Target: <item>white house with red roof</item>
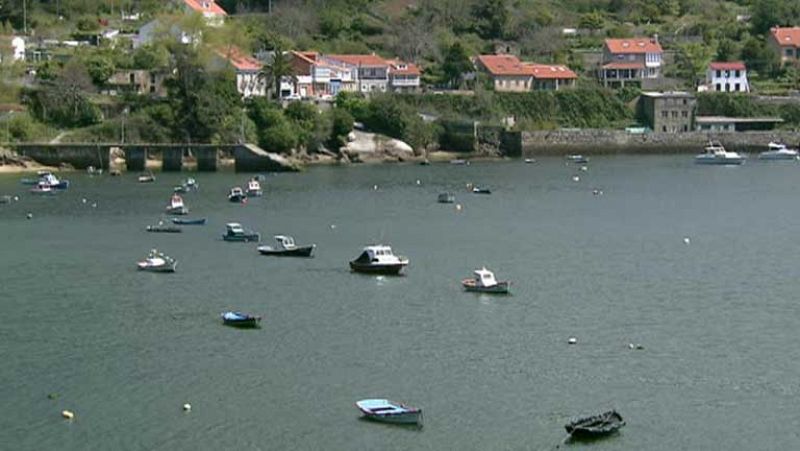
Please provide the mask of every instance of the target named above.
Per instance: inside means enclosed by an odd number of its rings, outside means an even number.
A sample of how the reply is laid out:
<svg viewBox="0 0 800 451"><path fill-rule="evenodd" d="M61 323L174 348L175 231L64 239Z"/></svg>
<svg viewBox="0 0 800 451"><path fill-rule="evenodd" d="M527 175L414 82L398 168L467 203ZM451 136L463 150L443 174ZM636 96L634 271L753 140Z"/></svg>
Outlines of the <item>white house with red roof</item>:
<svg viewBox="0 0 800 451"><path fill-rule="evenodd" d="M772 27L768 40L769 46L779 53L782 65L786 63L792 63L797 64L800 60L800 27Z"/></svg>
<svg viewBox="0 0 800 451"><path fill-rule="evenodd" d="M386 92L389 88L389 63L381 57L374 54L335 54L325 56L326 60L336 63L355 70L356 77L355 82L355 86L356 90L365 94L376 92Z"/></svg>
<svg viewBox="0 0 800 451"><path fill-rule="evenodd" d="M706 72L706 80L705 85L698 88L700 90L718 92L736 92L741 93L750 91L746 67L744 63L739 60L734 62L711 62Z"/></svg>
<svg viewBox="0 0 800 451"><path fill-rule="evenodd" d="M253 57L236 47L220 48L215 50L215 54L218 60L230 65L234 69L236 76L236 84L237 90L243 98L246 98L266 95L266 88L267 80L260 76L262 67L262 63Z"/></svg>
<svg viewBox="0 0 800 451"><path fill-rule="evenodd" d="M634 84L641 86L643 81L650 79L658 79L661 75L663 50L656 35L652 38L605 39L601 66L599 70L599 78L605 87L623 87L627 84Z"/></svg>
<svg viewBox="0 0 800 451"><path fill-rule="evenodd" d="M202 14L209 26L221 26L227 16L227 12L218 4L213 0L183 0L184 6L186 10L196 12Z"/></svg>
<svg viewBox="0 0 800 451"><path fill-rule="evenodd" d="M563 65L550 65L522 62L515 55L480 55L473 61L477 68L485 73L490 77L494 90L500 92L524 92L536 90L557 90L574 85L578 77L573 71Z"/></svg>
<svg viewBox="0 0 800 451"><path fill-rule="evenodd" d="M420 89L421 83L421 70L414 63L407 63L397 59L387 60L389 67L389 86L392 91L397 92L416 92Z"/></svg>

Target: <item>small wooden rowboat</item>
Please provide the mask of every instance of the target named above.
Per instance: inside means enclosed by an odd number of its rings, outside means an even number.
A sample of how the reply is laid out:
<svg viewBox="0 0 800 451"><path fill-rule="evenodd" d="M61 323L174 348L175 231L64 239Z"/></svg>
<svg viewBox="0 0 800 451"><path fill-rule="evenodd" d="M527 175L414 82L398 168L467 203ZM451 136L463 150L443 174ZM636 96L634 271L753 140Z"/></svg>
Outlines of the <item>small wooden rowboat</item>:
<svg viewBox="0 0 800 451"><path fill-rule="evenodd" d="M411 407L399 403L384 399L365 399L356 402L356 406L363 414L365 418L376 421L393 424L422 425L422 409Z"/></svg>
<svg viewBox="0 0 800 451"><path fill-rule="evenodd" d="M610 410L596 415L576 418L565 425L566 431L574 438L592 438L599 437L611 434L617 431L626 424L619 413L614 410Z"/></svg>

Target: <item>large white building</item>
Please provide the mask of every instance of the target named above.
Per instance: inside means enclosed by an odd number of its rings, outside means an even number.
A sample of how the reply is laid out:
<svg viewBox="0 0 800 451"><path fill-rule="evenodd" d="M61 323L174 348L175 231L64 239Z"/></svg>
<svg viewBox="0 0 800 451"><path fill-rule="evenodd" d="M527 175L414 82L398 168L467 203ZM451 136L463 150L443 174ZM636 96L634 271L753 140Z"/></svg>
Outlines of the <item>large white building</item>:
<svg viewBox="0 0 800 451"><path fill-rule="evenodd" d="M705 89L700 90L716 92L737 92L742 93L750 91L746 68L743 62L738 61L736 62L711 62L706 73L706 82Z"/></svg>

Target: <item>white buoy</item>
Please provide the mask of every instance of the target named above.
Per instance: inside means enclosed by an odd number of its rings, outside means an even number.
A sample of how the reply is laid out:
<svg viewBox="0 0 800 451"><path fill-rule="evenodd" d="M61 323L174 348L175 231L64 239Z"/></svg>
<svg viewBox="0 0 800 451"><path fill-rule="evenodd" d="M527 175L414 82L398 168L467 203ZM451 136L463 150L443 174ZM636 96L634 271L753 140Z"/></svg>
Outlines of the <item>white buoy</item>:
<svg viewBox="0 0 800 451"><path fill-rule="evenodd" d="M61 413L62 417L65 419L71 420L74 419L74 413L71 411L67 410L63 410Z"/></svg>
<svg viewBox="0 0 800 451"><path fill-rule="evenodd" d="M628 345L629 349L635 349L635 345L633 343L629 343Z"/></svg>
<svg viewBox="0 0 800 451"><path fill-rule="evenodd" d="M421 185L421 182L418 178L416 181L416 185Z"/></svg>
<svg viewBox="0 0 800 451"><path fill-rule="evenodd" d="M588 171L588 167L586 166L582 166L581 165L580 170L586 172L584 171Z"/></svg>
<svg viewBox="0 0 800 451"><path fill-rule="evenodd" d="M456 208L457 211L462 211L463 208L461 204L456 204L455 208Z"/></svg>
<svg viewBox="0 0 800 451"><path fill-rule="evenodd" d="M330 227L332 229L336 229L336 225L335 224L331 224Z"/></svg>
<svg viewBox="0 0 800 451"><path fill-rule="evenodd" d="M690 238L688 237L684 237L683 240L684 244L690 244Z"/></svg>
<svg viewBox="0 0 800 451"><path fill-rule="evenodd" d="M33 218L33 214L31 213L27 213L26 217L27 219L31 219Z"/></svg>
<svg viewBox="0 0 800 451"><path fill-rule="evenodd" d="M188 403L186 403L182 406L183 410L184 411L191 411L192 405Z"/></svg>
<svg viewBox="0 0 800 451"><path fill-rule="evenodd" d="M81 200L83 204L86 204L87 203L87 199L86 198L82 198Z"/></svg>
<svg viewBox="0 0 800 451"><path fill-rule="evenodd" d="M373 186L373 190L377 190L376 191L378 190L378 186L377 184Z"/></svg>
<svg viewBox="0 0 800 451"><path fill-rule="evenodd" d="M91 204L92 208L97 208L97 204L96 202Z"/></svg>
<svg viewBox="0 0 800 451"><path fill-rule="evenodd" d="M19 201L19 196L16 196L16 194L13 198L14 201Z"/></svg>
<svg viewBox="0 0 800 451"><path fill-rule="evenodd" d="M576 344L577 342L577 338L573 337L570 337L568 340L568 344Z"/></svg>
<svg viewBox="0 0 800 451"><path fill-rule="evenodd" d="M580 177L576 175L572 177L572 179L575 183L576 182L580 181Z"/></svg>

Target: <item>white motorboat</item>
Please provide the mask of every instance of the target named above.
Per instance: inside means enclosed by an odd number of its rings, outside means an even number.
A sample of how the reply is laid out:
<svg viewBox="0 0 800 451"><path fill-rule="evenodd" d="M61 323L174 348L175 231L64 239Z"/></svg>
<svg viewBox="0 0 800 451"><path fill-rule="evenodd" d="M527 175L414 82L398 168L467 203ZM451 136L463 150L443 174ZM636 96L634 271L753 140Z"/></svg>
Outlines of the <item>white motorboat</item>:
<svg viewBox="0 0 800 451"><path fill-rule="evenodd" d="M466 291L501 294L509 294L510 281L497 281L493 272L484 267L474 271L474 277L462 280L462 285Z"/></svg>
<svg viewBox="0 0 800 451"><path fill-rule="evenodd" d="M63 190L69 187L69 180L61 180L56 177L53 173L46 171L39 173L40 177L38 182L38 186L44 184L49 185L52 189Z"/></svg>
<svg viewBox="0 0 800 451"><path fill-rule="evenodd" d="M139 183L151 183L155 181L155 177L153 173L151 172L146 172L148 173L143 173L139 175L137 179Z"/></svg>
<svg viewBox="0 0 800 451"><path fill-rule="evenodd" d="M56 194L57 191L48 183L44 181L41 181L29 191L33 194L42 195L49 195Z"/></svg>
<svg viewBox="0 0 800 451"><path fill-rule="evenodd" d="M245 201L247 197L243 190L239 187L234 187L229 191L228 199L230 202L241 203Z"/></svg>
<svg viewBox="0 0 800 451"><path fill-rule="evenodd" d="M409 261L407 258L394 255L391 247L384 245L373 245L365 247L359 257L349 263L352 270L356 272L375 274L394 275L398 275L402 269L408 265Z"/></svg>
<svg viewBox="0 0 800 451"><path fill-rule="evenodd" d="M186 215L190 212L187 207L185 207L182 197L178 194L174 194L171 198L170 203L166 208L167 214L178 215Z"/></svg>
<svg viewBox="0 0 800 451"><path fill-rule="evenodd" d="M710 141L706 146L703 153L699 154L695 157L695 163L699 164L720 165L739 165L745 162L745 157L736 152L726 150L719 141Z"/></svg>
<svg viewBox="0 0 800 451"><path fill-rule="evenodd" d="M759 155L759 159L766 160L796 160L800 158L797 150L789 149L785 144L773 142L768 143L768 150L760 153Z"/></svg>
<svg viewBox="0 0 800 451"><path fill-rule="evenodd" d="M356 402L356 406L363 414L365 418L376 421L393 424L422 425L422 409L411 407L385 399L365 399Z"/></svg>
<svg viewBox="0 0 800 451"><path fill-rule="evenodd" d="M175 272L177 264L176 260L162 253L155 249L153 249L145 259L145 260L137 262L137 266L139 270L154 272Z"/></svg>
<svg viewBox="0 0 800 451"><path fill-rule="evenodd" d="M257 178L253 178L248 181L246 192L247 197L258 197L263 195L263 191L259 182Z"/></svg>
<svg viewBox="0 0 800 451"><path fill-rule="evenodd" d="M293 237L285 235L276 235L274 238L276 242L275 246L264 245L257 248L258 252L263 255L278 256L311 257L316 246L315 244L298 246L295 242Z"/></svg>

